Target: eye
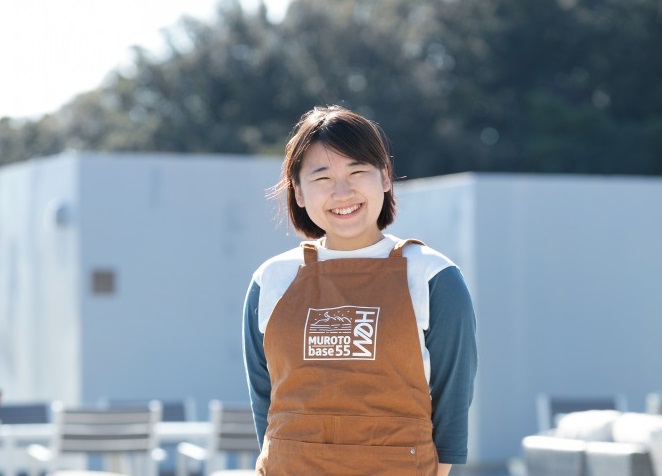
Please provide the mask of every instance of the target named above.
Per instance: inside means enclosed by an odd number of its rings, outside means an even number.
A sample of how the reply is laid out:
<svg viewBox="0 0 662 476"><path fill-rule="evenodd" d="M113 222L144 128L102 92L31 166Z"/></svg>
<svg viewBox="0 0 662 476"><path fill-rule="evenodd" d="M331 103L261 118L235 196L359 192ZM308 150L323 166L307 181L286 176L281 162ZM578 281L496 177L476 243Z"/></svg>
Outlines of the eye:
<svg viewBox="0 0 662 476"><path fill-rule="evenodd" d="M328 180L328 177L322 176L323 177L318 177L313 180L315 181L319 181Z"/></svg>
<svg viewBox="0 0 662 476"><path fill-rule="evenodd" d="M359 175L368 173L371 170L367 168L360 168L362 169L353 170L351 173L351 175L356 176L354 175Z"/></svg>

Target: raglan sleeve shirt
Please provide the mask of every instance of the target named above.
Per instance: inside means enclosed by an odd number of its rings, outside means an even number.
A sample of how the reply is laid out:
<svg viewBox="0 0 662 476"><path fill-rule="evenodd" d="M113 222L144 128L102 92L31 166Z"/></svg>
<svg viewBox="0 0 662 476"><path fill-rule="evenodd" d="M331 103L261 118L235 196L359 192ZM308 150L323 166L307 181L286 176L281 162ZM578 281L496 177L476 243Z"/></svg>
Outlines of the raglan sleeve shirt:
<svg viewBox="0 0 662 476"><path fill-rule="evenodd" d="M437 449L440 463L453 464L464 464L467 458L468 417L477 365L476 332L476 323L471 299L461 272L454 264L443 268L427 280L429 295L429 324L423 331L424 345L429 355L429 381L432 404L433 439ZM243 319L243 334L244 356L250 398L259 443L261 449L267 426L267 416L270 404L271 383L263 345L264 334L260 327L260 298L265 292L255 275L246 294Z"/></svg>
<svg viewBox="0 0 662 476"><path fill-rule="evenodd" d="M250 284L245 298L243 322L243 336L244 358L250 399L260 450L261 450L267 426L267 415L270 404L271 382L263 346L264 334L259 330L258 317L260 287L253 278Z"/></svg>
<svg viewBox="0 0 662 476"><path fill-rule="evenodd" d="M426 348L430 354L430 389L432 401L433 440L436 446L440 462L450 464L465 464L467 457L468 423L468 413L473 394L474 380L477 368L476 325L472 302L464 280L458 268L453 265L442 270L429 281L430 305L430 317L429 328L424 332Z"/></svg>

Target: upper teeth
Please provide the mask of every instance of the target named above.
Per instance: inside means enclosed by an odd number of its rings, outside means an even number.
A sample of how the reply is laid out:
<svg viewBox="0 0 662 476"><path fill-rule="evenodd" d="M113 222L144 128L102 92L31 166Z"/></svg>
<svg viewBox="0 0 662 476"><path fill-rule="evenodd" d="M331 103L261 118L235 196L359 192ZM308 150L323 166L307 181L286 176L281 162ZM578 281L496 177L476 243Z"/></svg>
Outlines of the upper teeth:
<svg viewBox="0 0 662 476"><path fill-rule="evenodd" d="M354 205L354 206L346 208L338 209L333 209L332 212L336 214L344 215L349 214L357 210L360 206L361 205Z"/></svg>

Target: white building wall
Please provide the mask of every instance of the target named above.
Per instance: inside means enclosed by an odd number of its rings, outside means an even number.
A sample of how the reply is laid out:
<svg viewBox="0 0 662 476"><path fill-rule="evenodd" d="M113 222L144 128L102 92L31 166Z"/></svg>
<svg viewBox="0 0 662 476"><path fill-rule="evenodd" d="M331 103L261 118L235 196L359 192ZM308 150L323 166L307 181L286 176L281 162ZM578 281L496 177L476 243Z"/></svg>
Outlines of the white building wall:
<svg viewBox="0 0 662 476"><path fill-rule="evenodd" d="M40 160L4 167L0 174L0 387L6 400L34 400L54 398L77 402L80 392L79 372L81 357L78 347L80 323L78 296L78 232L69 205L77 200L77 172L71 159L64 158L60 161Z"/></svg>
<svg viewBox="0 0 662 476"><path fill-rule="evenodd" d="M278 180L281 161L243 157L225 158L211 157L125 156L120 158L96 157L81 160L81 171L82 259L82 288L84 400L92 400L103 396L113 398L176 398L188 395L195 397L204 416L207 402L214 397L229 401L248 401L240 346L243 299L253 271L268 257L296 244L274 220L275 203L265 200L265 191ZM113 270L116 275L116 294L96 295L90 292L92 271ZM101 372L97 370L109 355L114 362Z"/></svg>
<svg viewBox="0 0 662 476"><path fill-rule="evenodd" d="M521 437L536 432L535 396L542 392L555 395L600 396L622 394L632 411L643 411L645 394L661 388L656 362L661 362L662 308L662 206L662 180L658 178L471 174L409 182L400 188L401 214L393 230L408 236L420 236L431 245L440 249L461 266L473 295L478 320L479 368L474 405L472 409L470 459L475 462L500 462L518 454Z"/></svg>

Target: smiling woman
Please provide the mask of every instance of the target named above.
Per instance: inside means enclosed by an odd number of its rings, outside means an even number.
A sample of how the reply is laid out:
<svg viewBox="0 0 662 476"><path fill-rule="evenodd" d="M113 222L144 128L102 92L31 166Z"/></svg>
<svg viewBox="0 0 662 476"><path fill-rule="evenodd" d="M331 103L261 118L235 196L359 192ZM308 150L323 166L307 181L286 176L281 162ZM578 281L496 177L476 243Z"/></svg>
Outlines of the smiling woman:
<svg viewBox="0 0 662 476"><path fill-rule="evenodd" d="M404 240L382 233L395 217L392 167L382 131L376 124L340 106L316 108L306 113L295 127L287 147L282 177L276 189L285 197L290 218L295 229L307 238L316 238L265 262L254 274L246 297L244 313L244 352L252 407L261 450L256 469L259 475L315 474L448 475L451 465L467 461L468 409L472 398L476 364L475 320L471 300L460 271L446 257L417 240Z"/></svg>
<svg viewBox="0 0 662 476"><path fill-rule="evenodd" d="M172 27L183 14L205 20L213 17L218 0L96 0L92 3L88 0L3 0L0 4L0 55L3 65L3 85L0 89L0 117L23 117L36 116L54 111L77 94L96 88L110 71L129 63L131 46L139 45L156 53L164 47L162 29ZM281 17L288 3L286 0L272 0L264 2L269 6L271 20ZM243 0L247 9L254 8L255 0Z"/></svg>

